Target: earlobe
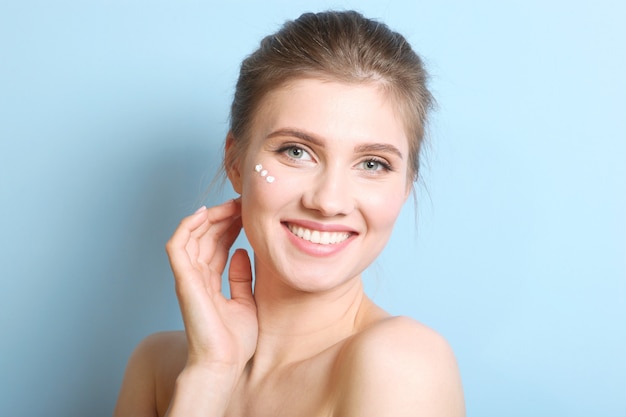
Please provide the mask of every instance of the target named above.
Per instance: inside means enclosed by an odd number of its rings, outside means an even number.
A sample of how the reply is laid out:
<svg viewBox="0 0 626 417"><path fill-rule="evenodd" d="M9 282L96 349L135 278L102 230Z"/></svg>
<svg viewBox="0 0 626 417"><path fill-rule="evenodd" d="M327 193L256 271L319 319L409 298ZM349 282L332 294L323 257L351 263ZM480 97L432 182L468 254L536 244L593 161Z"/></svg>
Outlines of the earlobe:
<svg viewBox="0 0 626 417"><path fill-rule="evenodd" d="M241 194L242 190L242 184L239 160L236 150L235 141L236 140L231 132L229 132L226 138L224 150L224 168L233 188L237 194Z"/></svg>

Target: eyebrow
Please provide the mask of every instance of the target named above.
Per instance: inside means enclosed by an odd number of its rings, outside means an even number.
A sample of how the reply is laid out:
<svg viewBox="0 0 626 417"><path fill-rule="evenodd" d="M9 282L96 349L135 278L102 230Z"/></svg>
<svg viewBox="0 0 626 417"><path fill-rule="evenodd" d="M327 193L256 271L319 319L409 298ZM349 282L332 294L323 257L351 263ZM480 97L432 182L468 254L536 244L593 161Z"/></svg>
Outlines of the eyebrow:
<svg viewBox="0 0 626 417"><path fill-rule="evenodd" d="M393 154L397 156L398 158L403 159L403 156L399 149L393 145L381 143L372 143L370 144L363 144L355 146L355 152L360 153L377 152L381 152Z"/></svg>
<svg viewBox="0 0 626 417"><path fill-rule="evenodd" d="M319 147L324 147L324 142L312 135L300 130L288 128L277 130L269 134L266 138L268 139L281 136L291 136L303 140ZM366 143L362 144L356 145L354 149L356 153L379 152L383 152L393 154L403 160L403 156L398 148L392 145L384 143Z"/></svg>
<svg viewBox="0 0 626 417"><path fill-rule="evenodd" d="M289 136L297 138L311 143L317 146L321 147L325 146L323 142L317 138L305 132L295 129L288 128L284 129L280 129L273 132L269 134L266 138L269 139L274 137L285 136Z"/></svg>

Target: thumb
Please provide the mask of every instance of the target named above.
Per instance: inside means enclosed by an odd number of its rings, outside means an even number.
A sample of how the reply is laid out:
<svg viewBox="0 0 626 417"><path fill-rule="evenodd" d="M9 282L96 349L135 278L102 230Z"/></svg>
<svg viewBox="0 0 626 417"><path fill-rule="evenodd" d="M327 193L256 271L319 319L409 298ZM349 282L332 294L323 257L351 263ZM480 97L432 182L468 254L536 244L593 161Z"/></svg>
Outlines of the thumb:
<svg viewBox="0 0 626 417"><path fill-rule="evenodd" d="M237 249L231 259L229 269L229 279L231 299L243 302L255 304L252 292L252 275L250 259L246 250L244 249Z"/></svg>

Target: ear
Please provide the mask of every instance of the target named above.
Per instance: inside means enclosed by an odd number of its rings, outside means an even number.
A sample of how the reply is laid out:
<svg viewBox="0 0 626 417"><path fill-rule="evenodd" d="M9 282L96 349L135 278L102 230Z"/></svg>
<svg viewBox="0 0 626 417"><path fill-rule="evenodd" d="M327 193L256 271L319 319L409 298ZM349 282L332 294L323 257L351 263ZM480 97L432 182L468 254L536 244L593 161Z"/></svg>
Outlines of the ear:
<svg viewBox="0 0 626 417"><path fill-rule="evenodd" d="M409 197L412 193L415 193L415 190L416 178L412 176L407 178L407 182L406 187L404 198L404 202L406 202Z"/></svg>
<svg viewBox="0 0 626 417"><path fill-rule="evenodd" d="M404 205L412 194L413 195L413 199L415 202L415 189L413 185L409 185L408 187L407 185L407 189L404 196L403 203Z"/></svg>
<svg viewBox="0 0 626 417"><path fill-rule="evenodd" d="M235 138L231 131L229 132L226 138L224 150L224 168L234 190L240 195L242 191L242 182L239 156L235 144Z"/></svg>

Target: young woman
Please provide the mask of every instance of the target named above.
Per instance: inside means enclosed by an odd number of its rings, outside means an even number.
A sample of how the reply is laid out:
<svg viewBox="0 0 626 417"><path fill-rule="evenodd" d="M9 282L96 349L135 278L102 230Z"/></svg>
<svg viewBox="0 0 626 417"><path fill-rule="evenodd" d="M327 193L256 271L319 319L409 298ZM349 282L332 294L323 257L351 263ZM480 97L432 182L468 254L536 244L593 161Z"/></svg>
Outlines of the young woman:
<svg viewBox="0 0 626 417"><path fill-rule="evenodd" d="M224 169L239 198L211 208L204 207L182 221L167 245L186 331L161 333L148 337L136 349L129 362L115 412L116 416L344 416L377 417L416 416L457 417L465 414L459 373L450 347L437 333L407 317L392 317L365 296L360 274L381 253L418 174L420 145L431 100L422 63L402 36L354 12L307 13L262 41L260 48L243 62L231 111L231 124L225 147ZM254 287L248 253L237 249L229 260L230 300L221 294L221 278L233 243L243 226L255 256Z"/></svg>

